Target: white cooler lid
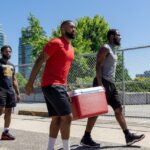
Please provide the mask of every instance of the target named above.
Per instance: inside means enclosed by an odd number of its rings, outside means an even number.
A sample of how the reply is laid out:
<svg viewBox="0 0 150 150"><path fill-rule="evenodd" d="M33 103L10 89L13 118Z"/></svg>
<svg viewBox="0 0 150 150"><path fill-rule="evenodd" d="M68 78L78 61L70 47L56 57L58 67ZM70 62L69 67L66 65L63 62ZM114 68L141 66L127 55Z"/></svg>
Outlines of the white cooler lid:
<svg viewBox="0 0 150 150"><path fill-rule="evenodd" d="M97 87L94 87L82 89L77 89L71 92L70 96L72 97L75 96L83 94L93 93L106 91L104 89L104 87L100 86Z"/></svg>

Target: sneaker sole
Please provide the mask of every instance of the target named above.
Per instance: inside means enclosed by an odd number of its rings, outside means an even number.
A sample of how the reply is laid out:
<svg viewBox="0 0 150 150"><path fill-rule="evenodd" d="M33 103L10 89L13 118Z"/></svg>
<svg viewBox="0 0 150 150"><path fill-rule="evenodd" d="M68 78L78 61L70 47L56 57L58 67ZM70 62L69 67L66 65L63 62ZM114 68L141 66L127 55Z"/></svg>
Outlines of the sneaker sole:
<svg viewBox="0 0 150 150"><path fill-rule="evenodd" d="M12 141L16 139L14 139L0 139L2 141L6 141L4 140Z"/></svg>
<svg viewBox="0 0 150 150"><path fill-rule="evenodd" d="M90 148L94 147L95 148L100 148L100 144L99 146L93 146L87 145L81 142L80 144L81 146L85 146Z"/></svg>
<svg viewBox="0 0 150 150"><path fill-rule="evenodd" d="M145 138L145 135L144 135L139 139L137 139L129 143L127 143L127 146L130 146L135 143L140 141Z"/></svg>
<svg viewBox="0 0 150 150"><path fill-rule="evenodd" d="M14 140L16 139L5 138L1 138L0 140Z"/></svg>

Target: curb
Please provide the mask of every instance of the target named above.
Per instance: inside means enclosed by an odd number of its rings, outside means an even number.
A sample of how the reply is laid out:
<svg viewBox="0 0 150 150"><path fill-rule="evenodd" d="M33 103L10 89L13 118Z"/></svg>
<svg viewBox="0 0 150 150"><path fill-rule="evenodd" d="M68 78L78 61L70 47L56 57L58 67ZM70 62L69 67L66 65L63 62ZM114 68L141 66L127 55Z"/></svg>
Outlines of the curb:
<svg viewBox="0 0 150 150"><path fill-rule="evenodd" d="M37 116L44 117L48 117L48 113L46 112L35 111L23 110L19 110L18 113L18 115L24 115Z"/></svg>

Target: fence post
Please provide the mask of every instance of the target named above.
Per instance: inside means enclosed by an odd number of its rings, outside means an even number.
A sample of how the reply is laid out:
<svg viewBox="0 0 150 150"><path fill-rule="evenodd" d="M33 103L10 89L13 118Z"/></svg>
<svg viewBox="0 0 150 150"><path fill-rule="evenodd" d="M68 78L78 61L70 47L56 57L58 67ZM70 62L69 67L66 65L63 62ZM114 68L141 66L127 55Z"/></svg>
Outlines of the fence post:
<svg viewBox="0 0 150 150"><path fill-rule="evenodd" d="M124 68L124 50L122 50L122 93L123 107L123 113L125 117L125 81Z"/></svg>

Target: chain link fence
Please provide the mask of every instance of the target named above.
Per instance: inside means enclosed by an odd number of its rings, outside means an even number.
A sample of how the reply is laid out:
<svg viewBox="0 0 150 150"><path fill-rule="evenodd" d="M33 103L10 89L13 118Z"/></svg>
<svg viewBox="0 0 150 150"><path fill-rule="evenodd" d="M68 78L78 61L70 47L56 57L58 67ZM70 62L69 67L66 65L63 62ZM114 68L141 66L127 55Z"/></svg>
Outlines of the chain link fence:
<svg viewBox="0 0 150 150"><path fill-rule="evenodd" d="M143 118L150 118L150 62L150 58L149 60L150 52L150 46L145 46L141 47L138 47L118 50L118 60L116 72L116 85L119 92L119 96L123 105L125 115L130 117ZM85 54L80 56L76 56L76 57L71 67L68 79L68 91L80 88L92 87L93 78L95 77L96 56L95 52L91 54ZM18 70L17 77L19 81L20 90L22 95L22 100L26 102L45 102L40 88L40 82L43 69L39 73L35 83L35 87L34 92L29 98L24 93L24 86L28 79L32 68L34 64L27 64L25 65L16 66L16 70ZM106 115L113 115L112 110Z"/></svg>

